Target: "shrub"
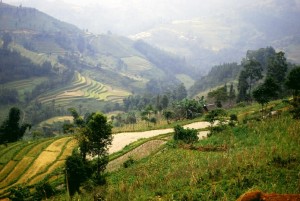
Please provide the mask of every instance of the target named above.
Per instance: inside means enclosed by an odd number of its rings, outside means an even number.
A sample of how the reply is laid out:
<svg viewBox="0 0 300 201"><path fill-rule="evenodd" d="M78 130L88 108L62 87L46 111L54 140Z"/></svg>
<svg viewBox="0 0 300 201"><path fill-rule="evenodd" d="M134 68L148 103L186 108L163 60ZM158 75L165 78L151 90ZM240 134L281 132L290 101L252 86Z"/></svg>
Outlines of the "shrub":
<svg viewBox="0 0 300 201"><path fill-rule="evenodd" d="M30 192L29 187L21 185L18 185L13 187L8 190L9 192L9 199L13 201L29 200L30 196Z"/></svg>
<svg viewBox="0 0 300 201"><path fill-rule="evenodd" d="M54 195L55 194L55 190L54 189L49 183L45 182L42 182L40 183L35 186L36 192L34 196L35 198L35 200L41 200L46 199Z"/></svg>
<svg viewBox="0 0 300 201"><path fill-rule="evenodd" d="M177 125L174 128L175 133L174 134L174 140L177 141L181 140L182 141L188 144L194 143L194 142L198 141L198 131L194 129L185 129L181 126Z"/></svg>
<svg viewBox="0 0 300 201"><path fill-rule="evenodd" d="M123 167L126 168L127 168L134 164L135 162L135 160L131 157L129 157L128 160L127 160L123 163Z"/></svg>
<svg viewBox="0 0 300 201"><path fill-rule="evenodd" d="M238 119L236 114L231 114L230 116L230 120L233 121L237 121Z"/></svg>

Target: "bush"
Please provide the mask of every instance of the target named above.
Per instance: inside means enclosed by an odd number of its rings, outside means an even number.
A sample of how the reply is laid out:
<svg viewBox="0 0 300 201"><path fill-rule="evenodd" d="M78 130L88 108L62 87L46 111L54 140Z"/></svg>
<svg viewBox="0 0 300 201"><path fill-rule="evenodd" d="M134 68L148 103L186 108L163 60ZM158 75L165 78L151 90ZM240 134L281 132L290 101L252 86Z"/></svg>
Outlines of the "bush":
<svg viewBox="0 0 300 201"><path fill-rule="evenodd" d="M21 185L18 185L13 187L9 189L8 188L9 194L9 199L13 201L16 201L29 200L30 196L30 191L29 187Z"/></svg>
<svg viewBox="0 0 300 201"><path fill-rule="evenodd" d="M49 198L55 194L55 190L54 189L49 183L45 182L42 182L40 183L35 186L36 192L34 195L35 200L43 200Z"/></svg>
<svg viewBox="0 0 300 201"><path fill-rule="evenodd" d="M230 120L233 121L237 121L238 119L236 114L231 114L230 116Z"/></svg>
<svg viewBox="0 0 300 201"><path fill-rule="evenodd" d="M188 144L190 144L198 141L199 140L198 135L198 131L194 129L185 129L181 126L177 125L174 128L175 133L174 134L174 140L177 141L181 140L182 141Z"/></svg>
<svg viewBox="0 0 300 201"><path fill-rule="evenodd" d="M129 157L128 160L127 160L123 163L123 167L126 168L127 168L134 164L135 162L135 160L131 157Z"/></svg>

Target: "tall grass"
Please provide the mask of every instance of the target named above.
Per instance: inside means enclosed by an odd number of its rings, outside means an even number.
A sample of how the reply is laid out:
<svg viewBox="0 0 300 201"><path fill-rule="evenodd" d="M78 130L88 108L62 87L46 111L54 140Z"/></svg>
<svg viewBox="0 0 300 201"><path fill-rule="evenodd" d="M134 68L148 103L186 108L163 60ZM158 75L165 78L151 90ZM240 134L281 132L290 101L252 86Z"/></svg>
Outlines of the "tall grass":
<svg viewBox="0 0 300 201"><path fill-rule="evenodd" d="M246 191L253 189L258 189L265 192L288 193L300 193L299 185L300 155L299 149L300 145L300 124L289 117L283 117L278 119L271 119L261 122L254 122L234 128L228 128L223 132L215 134L209 138L199 142L196 146L210 145L215 146L225 145L229 148L224 152L200 152L195 150L175 149L170 147L160 154L153 157L142 160L138 163L130 167L111 174L108 178L108 184L102 193L106 195L106 200L147 200L151 199L174 200L234 200Z"/></svg>

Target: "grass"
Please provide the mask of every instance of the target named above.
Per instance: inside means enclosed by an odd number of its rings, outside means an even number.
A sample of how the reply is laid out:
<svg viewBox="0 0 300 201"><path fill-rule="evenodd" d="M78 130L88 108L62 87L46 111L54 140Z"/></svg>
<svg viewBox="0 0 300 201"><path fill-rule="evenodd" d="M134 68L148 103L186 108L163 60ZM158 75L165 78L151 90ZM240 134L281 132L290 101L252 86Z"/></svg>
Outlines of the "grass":
<svg viewBox="0 0 300 201"><path fill-rule="evenodd" d="M139 121L135 124L134 125L130 124L125 124L120 127L113 127L112 131L114 132L112 133L131 132L136 132L152 130L161 129L172 128L176 125L184 125L200 121L203 121L203 117L199 117L199 118L187 120L189 119L187 119L179 121L170 121L168 125L168 122L164 119L160 119L156 124L145 122L147 121Z"/></svg>
<svg viewBox="0 0 300 201"><path fill-rule="evenodd" d="M300 125L298 121L294 120L286 113L282 113L279 117L266 119L262 121L250 121L235 127L228 127L221 132L215 133L210 137L200 141L193 146L198 147L217 147L224 146L228 148L224 151L214 152L193 150L180 148L171 141L149 156L135 162L129 168L122 168L117 171L108 173L107 186L97 187L95 192L100 193L108 200L220 200L234 200L245 192L255 188L268 193L272 192L281 193L299 193L300 154L299 150L300 142ZM13 167L14 177L5 177L5 184L11 186L26 178L30 185L43 180L50 181L53 186L58 186L64 183L62 166L66 156L71 154L72 150L77 144L69 138L54 138L50 147L48 139L38 144L32 149L24 145L22 149L20 146L24 143L12 144L0 151L3 154L22 161L8 160L3 155L2 172L9 173ZM147 139L142 139L127 146L122 150L109 156L111 161L126 156L132 151L153 140L168 140L172 134L167 134ZM236 113L240 118L253 111L257 112L261 107L257 104L231 109L228 113ZM171 124L164 123L151 127L152 129L172 127L177 124L182 125L202 120L202 118L191 121L175 122ZM48 152L46 164L41 168L35 167L42 151ZM272 108L282 110L288 106L281 101L274 101L269 104ZM93 200L93 192L76 196L81 200ZM134 130L150 130L142 125L136 126ZM66 196L57 196L52 200L67 200ZM25 172L31 169L37 173L26 176ZM53 159L50 158L48 153L54 153ZM7 187L1 189L2 194ZM123 127L123 133L128 127ZM133 129L131 124L128 129ZM15 150L21 150L18 154ZM20 166L21 162L26 165Z"/></svg>
<svg viewBox="0 0 300 201"><path fill-rule="evenodd" d="M200 141L196 146L207 145L217 146L226 144L228 151L222 152L202 152L191 150L168 148L162 153L142 160L133 166L111 174L108 178L108 183L106 193L106 200L149 200L154 199L168 200L172 199L177 200L234 200L246 191L253 189L259 189L265 192L288 193L300 193L298 184L299 180L298 175L300 168L300 154L299 150L300 140L300 126L299 122L293 120L288 115L277 119L269 119L263 122L254 122L234 128L229 128L221 133L216 134L205 140Z"/></svg>

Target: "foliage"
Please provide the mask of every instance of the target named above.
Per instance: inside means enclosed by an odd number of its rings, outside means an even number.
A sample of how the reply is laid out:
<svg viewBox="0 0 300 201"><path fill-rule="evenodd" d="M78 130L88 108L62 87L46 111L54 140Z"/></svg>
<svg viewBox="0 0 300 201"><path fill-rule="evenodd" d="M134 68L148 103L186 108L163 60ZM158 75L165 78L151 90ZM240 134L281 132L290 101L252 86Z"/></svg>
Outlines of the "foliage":
<svg viewBox="0 0 300 201"><path fill-rule="evenodd" d="M18 91L16 89L0 88L0 104L4 104L2 105L8 104L6 105L10 104L14 104L19 102L19 98L18 98L19 96Z"/></svg>
<svg viewBox="0 0 300 201"><path fill-rule="evenodd" d="M166 119L168 124L169 124L169 118L170 120L173 116L174 115L173 111L168 110L164 110L163 113L164 118Z"/></svg>
<svg viewBox="0 0 300 201"><path fill-rule="evenodd" d="M187 92L186 89L183 84L179 84L181 85L177 85L171 86L173 87L168 90L164 91L160 91L160 90L154 93L146 93L142 95L133 95L129 96L123 100L125 111L136 110L142 110L151 105L155 107L155 110L161 111L161 110L166 108L174 102L183 100L187 96Z"/></svg>
<svg viewBox="0 0 300 201"><path fill-rule="evenodd" d="M89 169L87 166L88 163L84 163L81 156L75 151L73 151L72 155L67 158L66 161L66 175L67 183L70 195L72 196L76 193L74 192L79 192L79 188L82 183L88 179L89 175Z"/></svg>
<svg viewBox="0 0 300 201"><path fill-rule="evenodd" d="M238 80L238 92L237 101L238 103L244 101L248 101L250 99L248 94L247 91L249 87L249 85L247 81L247 76L248 78L246 71L242 70L240 74Z"/></svg>
<svg viewBox="0 0 300 201"><path fill-rule="evenodd" d="M126 168L130 167L131 166L135 163L135 160L131 157L129 157L128 160L127 160L123 163L123 167Z"/></svg>
<svg viewBox="0 0 300 201"><path fill-rule="evenodd" d="M3 48L6 49L7 49L9 44L13 41L11 35L7 32L5 32L2 37L3 43Z"/></svg>
<svg viewBox="0 0 300 201"><path fill-rule="evenodd" d="M189 144L197 142L199 139L197 135L198 135L198 131L194 129L188 129L190 128L185 129L181 126L180 125L176 125L174 128L174 135L173 137L175 141L183 141L185 143Z"/></svg>
<svg viewBox="0 0 300 201"><path fill-rule="evenodd" d="M203 152L180 149L165 148L163 153L136 162L134 166L112 173L108 178L108 184L105 190L107 200L149 200L153 199L170 200L235 200L242 194L252 189L258 189L265 192L270 192L294 194L299 193L298 184L298 176L300 164L299 157L299 137L298 133L300 128L299 124L294 120L289 117L278 118L270 119L266 122L254 122L246 126L229 127L222 132L200 141L195 146L226 146L231 150L227 152Z"/></svg>
<svg viewBox="0 0 300 201"><path fill-rule="evenodd" d="M251 58L247 58L243 60L242 64L244 68L239 77L239 82L238 86L239 90L239 97L238 101L243 101L247 100L248 97L251 101L251 98L252 88L255 83L256 82L263 77L262 74L263 69L261 65L257 60Z"/></svg>
<svg viewBox="0 0 300 201"><path fill-rule="evenodd" d="M215 103L218 103L221 104L221 102L226 102L229 97L227 91L227 87L225 84L225 86L218 88L208 93L208 98L213 98L215 101ZM219 104L215 104L217 105Z"/></svg>
<svg viewBox="0 0 300 201"><path fill-rule="evenodd" d="M276 53L273 57L271 57L268 63L267 73L267 77L270 77L274 79L275 83L281 87L282 87L285 81L285 77L288 67L285 56L284 57L285 53L280 51L281 52Z"/></svg>
<svg viewBox="0 0 300 201"><path fill-rule="evenodd" d="M20 118L21 113L20 109L16 107L12 107L9 112L9 116L8 117L2 124L0 128L0 144L6 143L13 142L20 140L23 136L27 128L31 129L31 125L29 124L22 124L21 127L19 123L21 116Z"/></svg>
<svg viewBox="0 0 300 201"><path fill-rule="evenodd" d="M202 104L198 101L194 99L184 99L184 100L177 102L173 103L172 110L173 108L174 114L174 118L177 119L192 119L199 116L203 113L203 108Z"/></svg>
<svg viewBox="0 0 300 201"><path fill-rule="evenodd" d="M230 105L231 105L233 101L236 97L236 93L234 87L233 88L233 83L231 83L229 92L228 97L228 98L230 101Z"/></svg>
<svg viewBox="0 0 300 201"><path fill-rule="evenodd" d="M261 104L262 108L263 109L266 104L273 99L275 99L278 95L279 87L271 77L267 77L267 78L264 83L258 86L253 92L253 96L257 102Z"/></svg>
<svg viewBox="0 0 300 201"><path fill-rule="evenodd" d="M218 109L211 110L207 115L206 113L205 120L208 121L210 124L210 136L213 132L213 127L215 122L218 121L219 121L220 126L223 126L223 124L225 120L225 118L227 114L225 110L223 109L218 108Z"/></svg>
<svg viewBox="0 0 300 201"><path fill-rule="evenodd" d="M296 96L298 95L298 91L300 90L300 66L297 67L291 70L287 77L286 84L286 86L290 89L294 90L294 91L293 95Z"/></svg>
<svg viewBox="0 0 300 201"><path fill-rule="evenodd" d="M207 89L222 85L225 83L235 80L238 76L240 72L242 67L239 64L235 63L224 63L224 64L212 67L212 68L208 74L208 75L201 77L201 79L197 80L196 81L194 85L190 88L190 93L192 96L195 95L200 92L203 91L207 90Z"/></svg>
<svg viewBox="0 0 300 201"><path fill-rule="evenodd" d="M9 199L13 201L22 201L31 200L29 199L30 197L30 192L29 187L21 185L18 185L13 187L8 190L9 192Z"/></svg>
<svg viewBox="0 0 300 201"><path fill-rule="evenodd" d="M253 59L257 61L261 64L261 66L263 69L263 71L266 71L268 66L269 60L272 57L277 53L273 47L267 47L265 48L261 48L257 50L248 50L246 54L246 57L250 59Z"/></svg>
<svg viewBox="0 0 300 201"><path fill-rule="evenodd" d="M55 194L55 189L47 182L42 182L38 183L35 187L36 192L34 194L34 200L44 200L48 198L49 198Z"/></svg>
<svg viewBox="0 0 300 201"><path fill-rule="evenodd" d="M89 119L87 121L87 127L86 125L87 130L82 133L83 134L87 137L88 147L88 153L92 155L97 157L97 176L100 176L100 174L105 168L108 162L107 160L106 163L102 164L103 159L106 159L108 154L108 145L110 145L112 141L112 130L111 132L112 126L107 122L107 118L102 114L100 113L96 113L91 115Z"/></svg>
<svg viewBox="0 0 300 201"><path fill-rule="evenodd" d="M290 73L288 75L287 79L286 84L288 88L293 90L293 100L291 104L292 104L293 108L291 112L293 113L293 117L296 119L300 119L300 99L299 95L300 85L299 79L300 81L300 67L295 67L297 68L292 69Z"/></svg>

